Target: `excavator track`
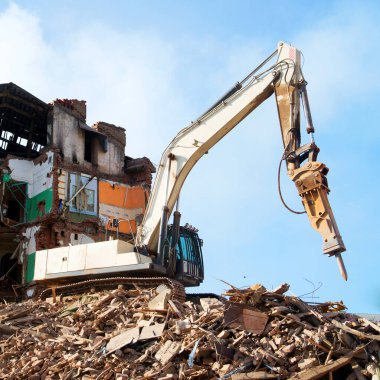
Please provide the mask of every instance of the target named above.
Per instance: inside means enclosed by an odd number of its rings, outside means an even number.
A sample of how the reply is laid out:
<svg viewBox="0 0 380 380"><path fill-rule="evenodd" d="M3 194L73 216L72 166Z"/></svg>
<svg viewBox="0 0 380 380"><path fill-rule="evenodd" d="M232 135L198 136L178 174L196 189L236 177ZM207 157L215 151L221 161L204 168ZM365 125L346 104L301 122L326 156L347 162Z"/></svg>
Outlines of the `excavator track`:
<svg viewBox="0 0 380 380"><path fill-rule="evenodd" d="M71 295L80 293L84 293L93 289L97 291L110 288L114 288L120 285L128 287L134 287L135 285L139 287L153 287L161 285L165 285L171 288L172 292L172 299L178 300L180 302L186 302L186 296L185 289L182 283L165 277L111 277L109 278L105 278L91 279L74 283L62 285L51 285L40 293L39 297L42 301L49 297L53 297L65 295Z"/></svg>

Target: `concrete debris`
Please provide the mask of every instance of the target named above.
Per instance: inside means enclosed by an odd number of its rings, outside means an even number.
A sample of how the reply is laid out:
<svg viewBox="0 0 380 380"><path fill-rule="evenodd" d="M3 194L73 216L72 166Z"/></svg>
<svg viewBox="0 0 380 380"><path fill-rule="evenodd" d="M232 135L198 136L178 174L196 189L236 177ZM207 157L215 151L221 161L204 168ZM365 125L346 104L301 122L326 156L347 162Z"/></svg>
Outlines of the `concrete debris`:
<svg viewBox="0 0 380 380"><path fill-rule="evenodd" d="M232 288L226 292L228 299L195 302L190 300L182 304L173 299L168 289L150 288L126 289L120 286L116 290L72 296L61 296L57 302L36 300L0 305L0 379L7 379L179 379L301 379L360 379L375 378L379 375L380 341L380 326L361 317L346 313L343 303L308 304L296 297L283 294L289 286L282 286L272 292L259 285L244 289Z"/></svg>
<svg viewBox="0 0 380 380"><path fill-rule="evenodd" d="M166 289L162 291L156 296L148 303L148 308L154 310L167 310L168 304L169 298L170 300L171 291L170 289Z"/></svg>

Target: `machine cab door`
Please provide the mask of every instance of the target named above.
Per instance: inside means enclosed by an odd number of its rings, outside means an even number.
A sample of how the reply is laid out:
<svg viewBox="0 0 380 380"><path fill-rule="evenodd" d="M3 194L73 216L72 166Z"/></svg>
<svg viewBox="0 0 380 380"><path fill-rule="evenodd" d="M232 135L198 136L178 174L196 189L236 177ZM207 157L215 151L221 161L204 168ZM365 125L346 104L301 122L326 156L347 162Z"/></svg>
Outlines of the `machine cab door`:
<svg viewBox="0 0 380 380"><path fill-rule="evenodd" d="M204 272L202 252L202 247L203 243L196 232L194 230L181 226L178 242L175 248L176 263L175 278L181 282L186 286L197 286L204 280ZM171 240L172 232L171 226L169 226L168 233L169 240Z"/></svg>

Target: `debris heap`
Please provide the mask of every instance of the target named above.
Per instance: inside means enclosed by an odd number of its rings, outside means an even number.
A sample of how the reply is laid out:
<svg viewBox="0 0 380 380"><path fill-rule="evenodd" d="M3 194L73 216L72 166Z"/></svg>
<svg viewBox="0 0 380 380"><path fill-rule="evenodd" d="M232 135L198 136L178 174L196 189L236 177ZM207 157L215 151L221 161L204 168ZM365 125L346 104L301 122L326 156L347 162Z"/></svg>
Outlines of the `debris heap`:
<svg viewBox="0 0 380 380"><path fill-rule="evenodd" d="M141 289L137 285L132 289L122 288L83 295L62 297L58 300L28 301L22 303L2 305L0 311L0 379L7 379L161 379L302 379L379 379L380 339L380 327L373 322L345 312L342 303L307 304L297 297L284 295L290 286L284 284L273 291L267 291L261 284L242 290L233 287L225 294L226 298L193 296L185 304L171 298L171 289L162 285L157 288Z"/></svg>

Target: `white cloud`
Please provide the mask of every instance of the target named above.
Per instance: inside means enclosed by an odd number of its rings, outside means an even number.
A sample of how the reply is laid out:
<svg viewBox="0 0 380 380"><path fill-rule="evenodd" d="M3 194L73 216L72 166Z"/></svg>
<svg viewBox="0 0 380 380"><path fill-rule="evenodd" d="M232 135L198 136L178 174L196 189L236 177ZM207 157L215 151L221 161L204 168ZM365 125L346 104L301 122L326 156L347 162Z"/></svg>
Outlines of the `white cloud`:
<svg viewBox="0 0 380 380"><path fill-rule="evenodd" d="M182 100L173 76L177 62L175 53L170 45L155 34L126 34L118 33L103 25L89 23L67 35L60 46L50 46L45 40L37 16L29 13L15 4L11 4L0 16L0 47L3 54L0 67L3 82L12 81L46 101L50 101L58 97L77 98L87 100L89 125L100 119L127 128L127 154L133 156L149 155L157 160L166 143L172 136L178 114L182 112Z"/></svg>
<svg viewBox="0 0 380 380"><path fill-rule="evenodd" d="M69 49L65 58L70 74L70 86L66 89L71 92L71 97L80 96L88 101L89 120L101 119L121 126L127 129L127 154L134 156L139 155L153 155L157 160L158 154L163 148L166 141L165 134L161 132L165 124L173 123L177 108L181 108L180 102L181 96L173 97L173 73L176 63L176 58L171 48L156 35L122 35L102 27L81 29L78 37ZM163 114L163 105L171 101L173 113Z"/></svg>
<svg viewBox="0 0 380 380"><path fill-rule="evenodd" d="M0 73L2 82L12 81L32 91L38 89L38 85L43 88L47 85L47 77L46 72L48 68L48 63L53 59L52 55L52 51L43 39L41 30L37 17L12 3L4 12L0 14L0 50L2 53L2 57L0 65L1 70Z"/></svg>

